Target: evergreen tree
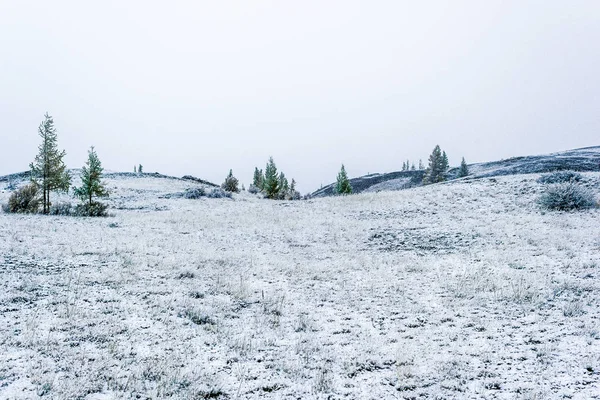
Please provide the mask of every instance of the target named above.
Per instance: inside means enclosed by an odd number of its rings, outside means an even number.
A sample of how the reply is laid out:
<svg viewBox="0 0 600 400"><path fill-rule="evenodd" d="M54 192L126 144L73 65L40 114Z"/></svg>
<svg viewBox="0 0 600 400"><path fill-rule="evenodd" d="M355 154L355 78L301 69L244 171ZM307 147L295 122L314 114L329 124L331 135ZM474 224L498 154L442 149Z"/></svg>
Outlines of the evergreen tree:
<svg viewBox="0 0 600 400"><path fill-rule="evenodd" d="M231 168L229 172L229 173L224 182L222 185L222 189L228 192L233 192L238 193L239 189L238 185L239 183L238 179L234 177Z"/></svg>
<svg viewBox="0 0 600 400"><path fill-rule="evenodd" d="M142 174L143 172L143 168L142 164L139 164L138 169L138 173Z"/></svg>
<svg viewBox="0 0 600 400"><path fill-rule="evenodd" d="M343 194L341 195L351 194L352 192L352 188L345 169L345 166L342 164L340 172L338 174L337 179L336 190L337 194Z"/></svg>
<svg viewBox="0 0 600 400"><path fill-rule="evenodd" d="M449 167L448 157L447 156L445 151L443 151L442 158L442 170L445 174L448 171Z"/></svg>
<svg viewBox="0 0 600 400"><path fill-rule="evenodd" d="M137 173L137 166L134 165L134 173Z"/></svg>
<svg viewBox="0 0 600 400"><path fill-rule="evenodd" d="M34 162L30 164L31 174L31 179L36 185L42 189L43 199L42 198L43 212L47 214L50 208L50 192L55 190L58 191L68 191L71 183L71 177L66 169L63 159L67 152L58 150L57 135L53 119L47 112L43 120L38 129L38 134L42 138L42 142L39 147L39 153L35 158Z"/></svg>
<svg viewBox="0 0 600 400"><path fill-rule="evenodd" d="M255 169L253 179L253 186L254 186L259 190L263 190L264 182L264 177L263 170L261 169L259 170L256 166Z"/></svg>
<svg viewBox="0 0 600 400"><path fill-rule="evenodd" d="M88 152L88 159L82 169L81 176L82 185L74 190L75 195L79 197L83 202L87 202L87 206L91 207L93 202L93 197L108 197L108 192L104 184L101 180L103 168L95 150L93 145Z"/></svg>
<svg viewBox="0 0 600 400"><path fill-rule="evenodd" d="M469 171L468 166L463 156L460 166L459 171L459 177L465 177L469 175Z"/></svg>
<svg viewBox="0 0 600 400"><path fill-rule="evenodd" d="M406 171L406 165L404 161L402 165L402 170L400 171L404 171L402 172Z"/></svg>
<svg viewBox="0 0 600 400"><path fill-rule="evenodd" d="M421 170L425 169L421 159L419 159L418 169Z"/></svg>
<svg viewBox="0 0 600 400"><path fill-rule="evenodd" d="M265 192L267 197L271 199L277 199L280 189L279 177L277 172L277 168L274 162L273 157L270 157L265 170L265 175L263 183L263 189Z"/></svg>
<svg viewBox="0 0 600 400"><path fill-rule="evenodd" d="M411 171L415 171L416 169L414 162L411 167Z"/></svg>
<svg viewBox="0 0 600 400"><path fill-rule="evenodd" d="M433 151L429 157L429 164L426 170L425 175L423 179L423 184L431 184L444 181L445 179L445 173L446 169L444 167L444 158L441 149L437 144Z"/></svg>
<svg viewBox="0 0 600 400"><path fill-rule="evenodd" d="M289 191L289 183L283 172L281 172L279 177L279 181L280 193L279 192L280 198L284 199L288 197Z"/></svg>

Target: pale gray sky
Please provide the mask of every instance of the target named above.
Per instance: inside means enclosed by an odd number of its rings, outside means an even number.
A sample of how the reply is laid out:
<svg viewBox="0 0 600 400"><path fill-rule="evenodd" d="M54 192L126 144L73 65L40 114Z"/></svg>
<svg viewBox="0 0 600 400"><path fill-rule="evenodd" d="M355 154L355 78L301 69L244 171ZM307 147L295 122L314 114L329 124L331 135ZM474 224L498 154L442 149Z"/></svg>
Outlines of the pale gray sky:
<svg viewBox="0 0 600 400"><path fill-rule="evenodd" d="M464 156L470 163L600 144L600 1L252 1L0 1L0 175L26 170L38 147L37 127L47 110L55 119L61 147L66 148L68 167L82 167L89 145L95 145L106 169L131 171L134 164L142 163L147 170L180 176L188 173L220 184L231 167L244 184L251 181L254 166L263 167L270 154L288 178L295 177L303 194L334 180L342 161L351 176L399 170L404 160L424 161L437 143L447 152L453 166Z"/></svg>

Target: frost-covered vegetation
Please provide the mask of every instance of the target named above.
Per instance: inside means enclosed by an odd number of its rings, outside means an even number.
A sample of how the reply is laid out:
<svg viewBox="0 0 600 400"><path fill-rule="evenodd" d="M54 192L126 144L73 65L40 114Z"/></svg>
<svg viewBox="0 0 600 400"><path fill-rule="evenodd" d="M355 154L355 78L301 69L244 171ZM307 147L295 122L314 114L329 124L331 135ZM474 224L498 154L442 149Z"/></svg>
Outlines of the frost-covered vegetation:
<svg viewBox="0 0 600 400"><path fill-rule="evenodd" d="M585 187L572 181L567 183L562 183L551 185L540 197L539 202L541 206L551 210L556 210L565 211L585 209L595 207L597 203L593 192Z"/></svg>
<svg viewBox="0 0 600 400"><path fill-rule="evenodd" d="M538 182L544 184L553 184L575 182L580 182L583 178L581 174L577 172L573 171L558 171L546 174L545 174L538 178Z"/></svg>
<svg viewBox="0 0 600 400"><path fill-rule="evenodd" d="M542 212L536 201L548 186L537 183L537 174L445 183L396 192L362 194L296 202L268 202L247 193L235 195L239 202L226 199L188 201L171 195L201 186L198 182L147 176L105 178L111 196L105 200L115 215L102 219L59 218L25 214L0 214L0 398L108 399L119 398L233 399L258 398L436 398L577 399L592 398L600 393L600 283L599 208L569 213ZM597 199L600 186L600 173L582 174ZM0 182L0 202L6 202L11 193ZM69 199L60 193L55 202Z"/></svg>

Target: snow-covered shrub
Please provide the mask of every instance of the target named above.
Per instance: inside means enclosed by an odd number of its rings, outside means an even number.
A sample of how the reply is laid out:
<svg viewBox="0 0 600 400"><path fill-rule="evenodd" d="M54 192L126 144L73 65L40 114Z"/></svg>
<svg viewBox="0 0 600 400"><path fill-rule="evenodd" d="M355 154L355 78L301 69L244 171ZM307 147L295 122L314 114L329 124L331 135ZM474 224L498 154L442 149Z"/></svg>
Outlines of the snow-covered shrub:
<svg viewBox="0 0 600 400"><path fill-rule="evenodd" d="M542 195L539 199L539 203L541 206L551 210L560 210L564 211L591 208L597 205L596 204L593 193L588 189L573 182L568 183L562 183L550 186Z"/></svg>
<svg viewBox="0 0 600 400"><path fill-rule="evenodd" d="M8 204L3 207L4 212L13 213L35 213L38 211L41 201L39 195L39 190L37 185L31 183L13 192L9 198Z"/></svg>
<svg viewBox="0 0 600 400"><path fill-rule="evenodd" d="M71 203L65 202L63 203L59 203L51 205L49 210L49 214L52 215L59 215L68 216L73 214L73 209Z"/></svg>
<svg viewBox="0 0 600 400"><path fill-rule="evenodd" d="M581 174L573 171L559 171L543 175L539 178L538 178L537 182L543 184L552 184L574 182L580 182L583 178Z"/></svg>
<svg viewBox="0 0 600 400"><path fill-rule="evenodd" d="M200 188L187 189L184 195L185 199L198 199L202 197L206 196L206 192L204 188L202 187L198 187Z"/></svg>
<svg viewBox="0 0 600 400"><path fill-rule="evenodd" d="M260 189L256 186L254 184L250 184L250 186L248 188L248 192L252 194L258 194L260 191Z"/></svg>
<svg viewBox="0 0 600 400"><path fill-rule="evenodd" d="M220 188L213 188L207 195L208 198L232 198L232 193L224 190Z"/></svg>
<svg viewBox="0 0 600 400"><path fill-rule="evenodd" d="M98 202L94 202L90 203L78 204L75 208L73 215L77 216L88 217L104 217L108 216L107 209L108 205Z"/></svg>

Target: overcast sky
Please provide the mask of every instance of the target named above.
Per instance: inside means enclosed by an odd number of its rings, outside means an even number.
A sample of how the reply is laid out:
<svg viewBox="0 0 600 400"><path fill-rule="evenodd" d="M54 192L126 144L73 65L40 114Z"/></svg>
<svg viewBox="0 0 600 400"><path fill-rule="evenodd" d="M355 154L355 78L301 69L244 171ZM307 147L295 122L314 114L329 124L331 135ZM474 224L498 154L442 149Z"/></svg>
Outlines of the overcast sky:
<svg viewBox="0 0 600 400"><path fill-rule="evenodd" d="M448 153L451 165L457 165L463 155L470 162L490 161L519 155L538 154L600 144L600 1L293 1L0 1L0 175L26 170L38 150L37 128L47 110L54 117L59 133L59 145L67 151L66 163L74 169L83 165L88 147L94 144L106 170L131 171L134 164L142 163L147 171L180 176L188 173L220 184L230 168L247 186L256 165L262 168L271 154L288 178L295 177L303 194L333 181L343 162L351 177L368 173L400 170L403 160L424 161L437 143Z"/></svg>

